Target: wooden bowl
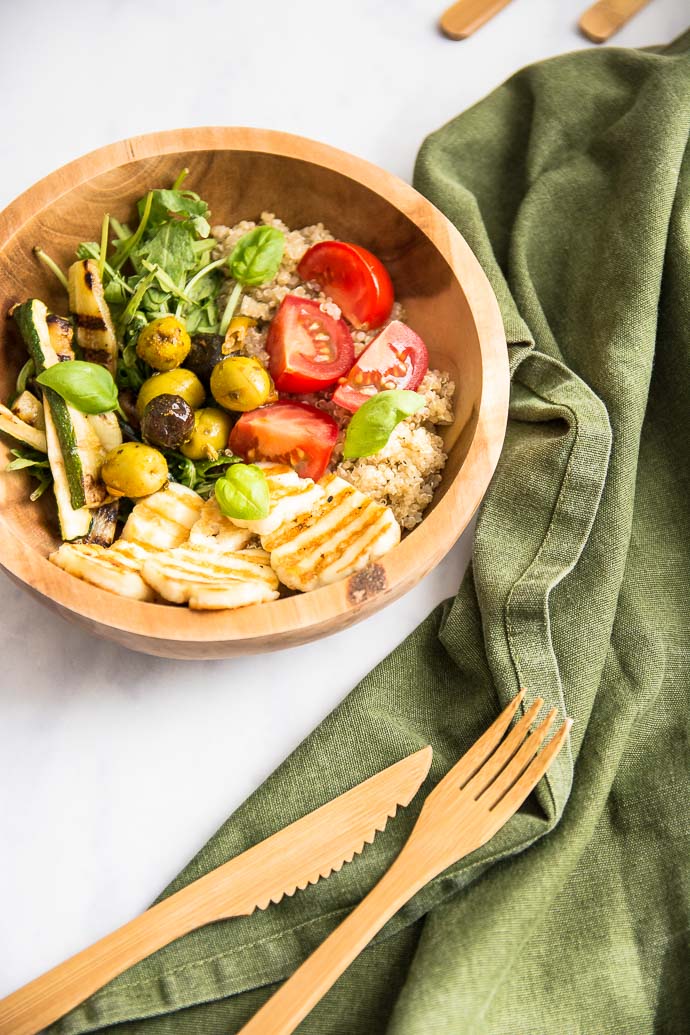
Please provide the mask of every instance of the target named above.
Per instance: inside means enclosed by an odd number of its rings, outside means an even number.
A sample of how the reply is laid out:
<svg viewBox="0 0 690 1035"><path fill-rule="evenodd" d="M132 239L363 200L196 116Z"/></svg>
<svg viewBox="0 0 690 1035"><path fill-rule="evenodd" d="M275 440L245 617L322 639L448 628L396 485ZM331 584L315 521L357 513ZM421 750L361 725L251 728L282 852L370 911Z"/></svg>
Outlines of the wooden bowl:
<svg viewBox="0 0 690 1035"><path fill-rule="evenodd" d="M121 220L131 219L133 203L151 187L169 185L185 165L191 171L187 183L210 203L213 221L230 225L269 209L295 229L321 220L337 237L360 243L375 252L387 265L410 324L429 345L430 365L450 372L456 384L455 421L444 433L449 454L443 480L422 523L377 564L327 588L233 611L202 613L183 608L132 601L88 585L51 564L46 558L58 541L54 504L49 492L37 505L28 501L30 479L25 475L0 473L0 563L10 576L50 607L90 631L127 647L155 655L194 659L217 658L294 646L347 627L386 605L412 587L441 560L466 527L485 492L499 457L507 419L509 380L506 343L497 303L484 273L461 235L433 205L402 181L375 166L325 145L282 133L242 128L202 128L152 134L104 147L61 168L24 193L0 215L0 308L4 315L13 303L33 296L64 313L67 299L54 278L36 261L31 248L40 243L65 269L79 241L97 239L105 210ZM25 355L9 319L0 319L0 399L7 400ZM0 443L0 468L4 472L10 444Z"/></svg>

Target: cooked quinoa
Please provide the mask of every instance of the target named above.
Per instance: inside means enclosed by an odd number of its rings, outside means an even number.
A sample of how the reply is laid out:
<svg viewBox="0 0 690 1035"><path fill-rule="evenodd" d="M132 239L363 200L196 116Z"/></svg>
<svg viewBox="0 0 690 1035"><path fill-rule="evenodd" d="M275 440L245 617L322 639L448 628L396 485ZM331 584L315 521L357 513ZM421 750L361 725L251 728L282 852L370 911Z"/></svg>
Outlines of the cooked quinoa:
<svg viewBox="0 0 690 1035"><path fill-rule="evenodd" d="M352 415L335 404L326 395L306 395L297 397L330 413L341 427L341 434L334 449L330 468L371 498L389 506L403 529L410 530L420 522L438 484L447 458L443 441L436 429L453 422L452 399L455 386L448 374L437 370L429 370L417 391L426 398L424 406L397 426L385 447L374 456L345 461L341 459L345 428ZM296 269L305 252L314 244L334 238L321 222L298 230L291 230L271 212L262 212L258 222L244 220L232 227L214 226L211 232L218 243L213 252L213 259L229 255L240 237L259 225L274 226L285 235L285 252L278 272L271 284L245 289L240 306L240 314L255 319L258 323L246 332L243 347L247 354L255 357L265 366L269 365L265 345L269 324L287 293L320 301L322 310L335 319L340 319L341 310L315 283L302 283ZM379 328L372 331L352 330L356 358L379 332ZM388 321L406 319L403 309L396 301ZM230 285L220 300L222 306L230 290Z"/></svg>

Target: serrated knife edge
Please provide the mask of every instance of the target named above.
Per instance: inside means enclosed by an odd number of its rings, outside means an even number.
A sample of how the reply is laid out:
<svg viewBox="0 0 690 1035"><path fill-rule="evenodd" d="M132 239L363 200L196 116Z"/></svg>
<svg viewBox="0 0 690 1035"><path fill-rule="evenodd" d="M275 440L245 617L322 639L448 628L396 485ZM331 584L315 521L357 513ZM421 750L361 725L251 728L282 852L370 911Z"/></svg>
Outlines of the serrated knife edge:
<svg viewBox="0 0 690 1035"><path fill-rule="evenodd" d="M131 966L190 931L212 921L247 914L329 874L358 853L399 806L407 806L425 779L431 763L432 749L427 746L373 776L158 903L139 916L6 997L0 1003L0 1035L35 1035Z"/></svg>

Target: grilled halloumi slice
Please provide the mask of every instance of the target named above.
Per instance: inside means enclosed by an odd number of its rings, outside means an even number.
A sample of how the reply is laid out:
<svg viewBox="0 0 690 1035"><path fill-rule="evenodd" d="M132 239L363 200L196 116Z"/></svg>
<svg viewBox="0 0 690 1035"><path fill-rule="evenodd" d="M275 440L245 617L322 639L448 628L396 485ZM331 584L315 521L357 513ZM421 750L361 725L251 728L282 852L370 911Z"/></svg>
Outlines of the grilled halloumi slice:
<svg viewBox="0 0 690 1035"><path fill-rule="evenodd" d="M262 545L270 554L270 563L282 583L292 589L308 591L344 578L386 553L400 541L401 530L390 509L370 499L343 479L331 474L318 483L323 493L311 511L285 523L272 532L261 536Z"/></svg>
<svg viewBox="0 0 690 1035"><path fill-rule="evenodd" d="M115 545L108 547L85 543L65 543L49 557L51 561L69 573L98 587L128 598L145 601L155 600L155 593L142 577L140 571L144 561L152 552L135 543L119 540Z"/></svg>
<svg viewBox="0 0 690 1035"><path fill-rule="evenodd" d="M135 505L125 524L121 538L143 546L158 549L174 548L187 541L191 529L200 516L204 500L196 493L187 487L171 481L165 488L142 499Z"/></svg>
<svg viewBox="0 0 690 1035"><path fill-rule="evenodd" d="M257 466L264 472L268 485L270 497L270 512L267 518L252 520L244 520L232 519L235 525L246 528L259 535L269 534L284 524L312 510L324 495L323 489L310 479L301 478L294 469L286 465L266 463L258 463Z"/></svg>
<svg viewBox="0 0 690 1035"><path fill-rule="evenodd" d="M199 517L190 530L189 539L189 545L203 547L212 552L231 552L244 549L254 541L254 533L247 529L239 527L222 514L215 498L211 497L203 504Z"/></svg>
<svg viewBox="0 0 690 1035"><path fill-rule="evenodd" d="M272 600L278 597L278 579L270 566L268 554L262 549L240 550L226 553L210 552L202 545L185 545L150 557L143 563L142 574L147 583L163 598L177 604L188 603L190 608L202 610L235 608Z"/></svg>

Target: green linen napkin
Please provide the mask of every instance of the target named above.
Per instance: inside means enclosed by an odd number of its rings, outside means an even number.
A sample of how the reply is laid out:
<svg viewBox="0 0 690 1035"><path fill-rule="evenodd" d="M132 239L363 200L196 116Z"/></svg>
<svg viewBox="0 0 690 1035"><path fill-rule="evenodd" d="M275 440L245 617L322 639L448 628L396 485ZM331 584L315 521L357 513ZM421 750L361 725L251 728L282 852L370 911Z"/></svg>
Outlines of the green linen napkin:
<svg viewBox="0 0 690 1035"><path fill-rule="evenodd" d="M455 599L446 602L370 674L211 840L168 891L172 891L426 742L435 748L431 780L438 780L522 684L576 719L571 741L535 798L493 841L428 885L386 928L299 1028L315 1035L408 1035L685 1032L690 1024L689 904L690 484L690 33L664 51L587 50L524 69L484 101L428 138L419 153L414 183L458 225L481 260L500 300L510 346L513 385L506 447L478 520L472 566ZM266 911L197 931L129 971L51 1029L64 1035L116 1026L120 1033L222 1035L238 1028L363 896L394 858L413 822L419 800L397 818L360 859L330 879Z"/></svg>

